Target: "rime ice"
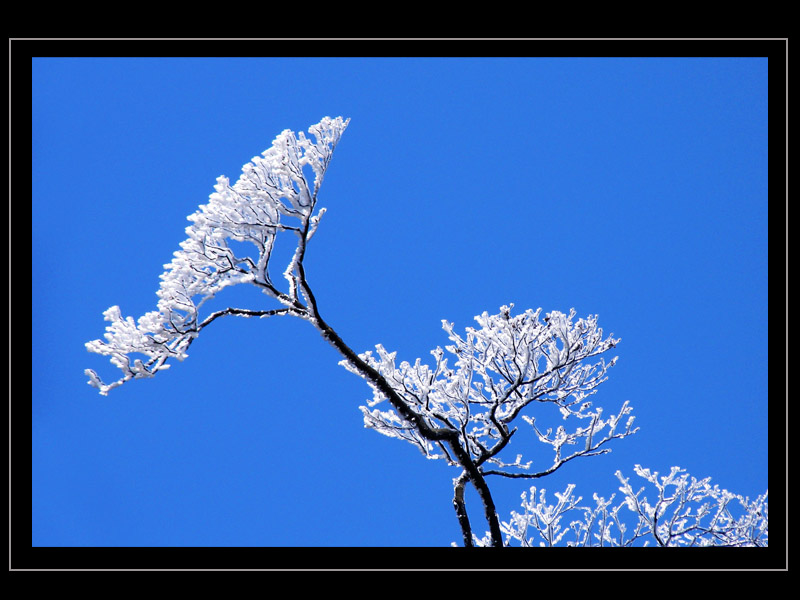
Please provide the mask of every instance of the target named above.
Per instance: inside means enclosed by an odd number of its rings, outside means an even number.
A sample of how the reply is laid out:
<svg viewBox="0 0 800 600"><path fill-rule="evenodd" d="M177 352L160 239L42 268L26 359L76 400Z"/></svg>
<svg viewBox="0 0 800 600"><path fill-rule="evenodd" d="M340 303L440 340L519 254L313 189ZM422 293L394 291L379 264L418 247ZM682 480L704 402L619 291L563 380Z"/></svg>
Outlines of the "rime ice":
<svg viewBox="0 0 800 600"><path fill-rule="evenodd" d="M635 472L658 490L649 500L618 472L623 500L618 504L594 494L595 508L582 506L571 484L548 505L544 489L523 494L524 513L512 513L509 522L500 523L487 481L490 476L531 479L547 476L574 459L609 453L609 443L636 433L628 401L609 416L590 400L617 359L606 355L620 340L604 335L596 315L576 320L576 311L542 313L541 309L512 314L513 305L501 306L497 314L483 313L475 317L478 327L468 327L459 335L451 322L441 322L450 344L432 349L433 363L400 361L382 346L357 355L323 319L305 275L303 256L325 210L317 207L318 193L334 150L350 120L325 118L308 130L314 139L285 130L261 156L254 157L233 186L224 175L218 178L208 202L188 217L187 238L164 267L156 309L135 320L114 306L105 311L106 339L86 343L88 351L107 356L123 373L120 379L106 384L94 370L86 368L89 383L103 394L131 379L149 378L169 366L169 359L185 360L188 348L203 328L222 316L261 317L292 314L311 323L344 358L341 364L367 381L374 395L361 409L366 427L412 444L428 458L443 459L461 472L453 481L456 514L466 546L511 544L630 545L647 536L661 545L768 545L767 493L752 502L689 476L676 467L664 477L636 465ZM201 305L227 287L238 284L255 285L282 307L262 310L229 307L200 318ZM295 252L282 272L282 290L272 278L269 264L277 235L296 240ZM479 539L472 532L464 494L467 482L476 489L489 529L487 536ZM629 525L619 517L624 507L639 520ZM514 449L513 460L504 457L508 448L521 440L528 443Z"/></svg>
<svg viewBox="0 0 800 600"><path fill-rule="evenodd" d="M103 315L111 324L106 328L105 341L95 340L85 344L88 351L111 357L110 361L122 371L122 378L109 384L104 383L93 369L85 369L90 383L105 395L112 389L132 379L151 377L168 366L168 359L183 360L189 347L201 329L222 313L200 320L199 309L204 303L226 287L243 283L255 284L286 307L283 312L307 317L299 307L297 279L292 273L324 210L313 214L320 186L334 150L350 119L326 117L308 129L314 140L286 129L275 140L270 148L244 166L239 180L233 186L225 176L219 177L208 202L188 217L187 238L165 267L158 293L157 310L146 314L135 323L132 317L123 318L119 306L112 306ZM287 294L276 288L268 271L268 263L276 235L282 232L296 235L298 249L287 270L290 289ZM227 240L252 244L255 253L251 256L236 256ZM313 184L307 180L305 166L314 174ZM227 314L246 315L246 311L231 309ZM135 353L144 355L145 360L134 358Z"/></svg>
<svg viewBox="0 0 800 600"><path fill-rule="evenodd" d="M616 356L607 361L602 355L618 344L620 339L604 337L595 315L575 321L575 313L550 312L541 320L541 309L512 316L513 303L492 316L485 312L475 318L480 328L467 327L463 336L456 333L452 323L443 320L443 328L452 343L444 348L454 360L451 368L441 346L432 351L436 364L429 366L416 359L413 365L405 361L396 366L396 353L390 353L381 345L376 346L376 354L365 352L360 357L380 373L411 408L434 429L451 429L460 432L464 447L478 463L494 466L487 473L512 475L527 471L528 477L537 477L555 470L572 458L607 453L607 442L635 433L632 416L620 427L622 419L633 410L626 401L617 415L602 419L602 410L586 400L607 377L607 370L616 363ZM385 435L410 442L429 458L452 460L446 449L425 439L393 410L376 409L386 398L374 387L374 399L362 409L365 426ZM520 454L511 462L506 462L499 456L517 430L511 423L519 416L530 426L536 439L553 448L553 463L532 466L532 461L523 462ZM555 430L540 431L533 417L524 413L528 409L544 405L556 407L562 417L589 421L587 425L568 432L563 426ZM349 361L341 361L345 368L357 372Z"/></svg>

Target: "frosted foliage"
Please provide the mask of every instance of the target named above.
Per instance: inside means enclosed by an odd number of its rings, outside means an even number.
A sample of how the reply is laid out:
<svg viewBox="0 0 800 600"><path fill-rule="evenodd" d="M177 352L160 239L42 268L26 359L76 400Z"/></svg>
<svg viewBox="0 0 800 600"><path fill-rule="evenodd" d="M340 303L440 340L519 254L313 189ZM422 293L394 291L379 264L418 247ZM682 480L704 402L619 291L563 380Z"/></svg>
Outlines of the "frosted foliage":
<svg viewBox="0 0 800 600"><path fill-rule="evenodd" d="M608 355L621 340L604 334L596 315L576 319L576 311L543 313L541 309L512 314L513 305L501 306L497 314L482 313L460 334L448 320L441 323L450 343L431 351L432 361L398 361L396 354L377 344L375 350L357 354L322 317L305 273L304 256L325 209L317 208L318 194L332 155L350 119L325 117L305 134L284 130L263 154L250 160L233 186L224 175L218 178L208 202L188 217L187 236L162 273L156 309L138 318L124 317L118 305L105 310L106 338L86 343L88 351L107 356L123 375L107 384L91 368L84 371L102 395L132 379L148 378L169 367L169 359L184 360L193 341L206 326L223 316L261 317L292 315L309 322L342 357L342 366L366 380L374 394L361 409L366 428L410 443L429 459L442 459L460 471L453 481L453 503L465 546L508 545L633 546L767 545L767 493L752 502L687 475L677 467L664 477L636 465L635 472L657 491L646 496L619 473L621 502L594 495L594 505L585 507L571 484L551 502L543 489L532 488L522 495L522 512L512 512L509 521L501 522L487 481L492 477L532 479L548 476L574 459L609 453L610 442L634 434L632 408L627 401L606 413L592 398L618 359ZM277 307L263 310L230 307L201 316L202 305L229 285L253 284L271 298ZM483 539L474 535L464 493L468 483L476 490L489 530ZM294 251L276 283L271 274L274 244L278 235L295 243Z"/></svg>
<svg viewBox="0 0 800 600"><path fill-rule="evenodd" d="M452 323L443 320L443 327L452 344L432 350L433 364L429 366L418 359L412 364L404 361L396 365L396 355L379 346L359 356L383 376L397 394L434 430L448 429L458 432L462 446L478 464L493 465L484 473L534 477L551 472L572 458L607 452L602 446L611 439L624 437L635 432L629 406L626 402L617 414L607 419L602 418L603 411L587 400L606 379L607 370L616 362L616 357L607 361L601 356L616 345L620 340L604 335L594 316L575 321L575 313L549 312L542 318L541 309L512 316L510 306L502 306L498 314L483 313L475 318L479 328L468 327L463 336L456 333ZM452 457L445 446L426 439L391 407L386 407L386 397L373 384L374 398L362 409L366 426L386 435L411 442L428 458L443 458L452 462ZM518 430L510 425L519 415L530 427L528 435L552 448L554 459L543 466L524 460L520 454L507 463L498 456ZM534 417L523 413L530 408L544 405L555 407L563 419L583 423L569 432L563 425L555 431L539 429ZM342 365L357 372L347 360Z"/></svg>
<svg viewBox="0 0 800 600"><path fill-rule="evenodd" d="M556 493L557 503L548 504L545 491L532 487L529 493L522 493L522 513L512 512L510 521L501 523L506 545L539 546L565 545L570 546L760 546L768 546L768 492L752 500L710 484L710 478L697 480L678 467L673 467L668 475L661 477L636 464L634 471L655 489L655 494L649 497L643 495L644 486L635 492L627 478L617 471L622 499L614 504L614 494L609 500L593 494L594 506L580 505L582 498L574 495L574 485L569 485L563 494ZM476 545L486 545L487 539L476 540Z"/></svg>
<svg viewBox="0 0 800 600"><path fill-rule="evenodd" d="M283 311L269 311L269 314L293 314L308 318L309 314L299 302L297 264L325 209L314 212L319 189L335 148L350 120L325 118L308 130L313 139L286 129L275 139L271 147L243 167L242 174L233 186L224 175L218 178L208 202L188 217L187 237L165 268L158 291L157 310L146 314L136 322L130 317L123 318L119 306L112 306L103 315L111 324L106 328L105 339L86 343L88 351L108 356L111 362L122 371L122 378L105 384L91 368L86 370L90 383L103 394L131 379L149 377L168 367L167 359L186 359L186 351L201 329L217 316L213 314L204 320L200 319L199 310L203 303L228 286L244 283L254 284L284 305ZM273 282L268 269L269 258L278 232L290 232L296 236L297 251L283 274L290 284L288 292L280 291ZM237 256L229 245L228 240L253 244L253 255ZM258 312L230 309L227 313L249 316ZM308 178L313 173L313 183Z"/></svg>

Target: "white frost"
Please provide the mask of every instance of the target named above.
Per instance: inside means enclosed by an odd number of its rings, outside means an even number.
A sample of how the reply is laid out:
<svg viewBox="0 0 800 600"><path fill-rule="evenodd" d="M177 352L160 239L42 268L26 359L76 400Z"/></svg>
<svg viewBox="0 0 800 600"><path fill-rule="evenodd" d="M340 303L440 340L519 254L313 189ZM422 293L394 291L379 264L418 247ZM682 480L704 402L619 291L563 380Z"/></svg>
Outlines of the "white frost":
<svg viewBox="0 0 800 600"><path fill-rule="evenodd" d="M244 166L239 180L231 186L228 177L218 177L208 202L188 217L187 237L165 267L158 293L157 310L145 314L136 323L132 317L123 318L119 306L112 306L103 315L111 324L106 327L105 341L95 340L85 344L88 351L107 356L123 373L121 379L106 385L93 369L87 369L88 383L105 395L112 389L131 379L153 377L157 371L167 368L167 359L186 359L186 351L203 326L198 313L202 304L228 286L244 283L254 284L286 306L296 306L297 291L290 276L290 293L283 293L273 286L267 267L275 236L280 232L291 232L297 237L298 249L308 241L318 224L323 209L314 214L319 188L335 148L350 119L326 117L308 129L314 140L286 129L275 140L270 148ZM255 249L254 256L236 256L227 240L251 243ZM315 176L312 184L308 183L304 169L308 165ZM131 354L141 354L147 359L133 358Z"/></svg>

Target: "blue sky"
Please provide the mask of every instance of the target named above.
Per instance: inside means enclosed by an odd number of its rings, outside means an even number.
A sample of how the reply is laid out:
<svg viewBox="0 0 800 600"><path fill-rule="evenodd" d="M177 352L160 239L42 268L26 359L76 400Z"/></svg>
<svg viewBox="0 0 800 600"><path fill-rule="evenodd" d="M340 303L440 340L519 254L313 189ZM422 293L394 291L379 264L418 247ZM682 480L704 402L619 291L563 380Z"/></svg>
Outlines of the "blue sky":
<svg viewBox="0 0 800 600"><path fill-rule="evenodd" d="M611 412L627 400L633 405L640 433L614 444L611 455L574 461L540 484L551 494L574 482L584 499L617 492L616 469L632 477L634 463L667 473L674 464L751 499L768 489L767 58L450 58L304 58L290 59L38 58L32 61L32 546L446 546L461 539L451 502L453 469L422 457L412 446L365 429L358 407L372 395L365 383L339 366L337 353L305 322L290 318L217 320L191 347L189 358L151 380L130 382L103 397L86 384L85 367L114 379L118 370L83 346L104 333L103 310L114 304L135 318L155 307L159 274L185 236L186 217L207 199L219 174L237 179L243 164L262 152L282 129L305 130L326 115L352 118L322 185L321 204L329 209L307 255L307 271L324 317L359 353L380 343L410 362L447 342L440 320L452 320L461 331L482 311L496 312L501 305L598 315L605 332L620 336L618 363L593 400ZM216 298L214 307L272 308L267 296L240 286ZM492 481L501 519L518 508L524 481Z"/></svg>

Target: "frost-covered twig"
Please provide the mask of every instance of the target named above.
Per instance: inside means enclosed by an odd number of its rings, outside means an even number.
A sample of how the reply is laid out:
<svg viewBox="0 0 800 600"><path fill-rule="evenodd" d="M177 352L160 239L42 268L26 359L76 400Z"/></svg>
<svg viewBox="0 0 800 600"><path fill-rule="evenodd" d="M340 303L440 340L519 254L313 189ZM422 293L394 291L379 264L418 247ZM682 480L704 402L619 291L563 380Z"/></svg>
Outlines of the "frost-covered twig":
<svg viewBox="0 0 800 600"><path fill-rule="evenodd" d="M528 310L512 316L513 304L501 307L497 314L481 313L461 336L450 322L441 321L451 344L432 350L433 364L396 362L396 354L377 344L375 351L356 354L322 317L305 271L304 255L326 209L316 209L319 190L333 153L350 120L325 118L309 129L314 139L285 129L262 156L251 159L234 185L220 176L207 204L188 217L187 237L161 276L157 308L135 321L114 305L105 312L106 338L85 344L89 351L107 356L122 372L120 379L106 384L91 368L84 371L102 395L132 379L152 377L169 366L169 359L185 360L189 347L204 328L224 316L257 317L292 315L310 322L341 355L344 367L367 380L374 397L361 409L366 427L413 444L428 458L441 459L458 468L453 501L465 545L500 545L515 540L522 545L631 545L651 536L658 545L767 545L767 494L752 502L688 477L676 468L663 479L637 466L636 471L659 491L652 505L618 473L625 499L617 506L595 494L595 508L581 506L570 485L554 505L547 505L544 490L523 495L523 511L501 525L487 481L488 475L525 479L546 477L572 460L606 453L610 442L636 433L628 401L608 419L590 400L617 359L605 357L620 341L604 334L595 315L575 320L576 312ZM200 307L225 288L243 283L254 285L281 306L268 309L225 308L201 317ZM270 262L277 235L295 237L295 250L283 272L284 290L272 278ZM473 535L464 497L467 482L477 491L489 529L484 539ZM504 456L523 438L551 447L552 459L517 452L513 460ZM555 428L544 426L549 413L569 423ZM633 526L628 525L621 511L624 506L637 517ZM255 252L241 257L234 250L251 245ZM563 520L570 512L582 516L566 525ZM531 427L517 427L518 417Z"/></svg>
<svg viewBox="0 0 800 600"><path fill-rule="evenodd" d="M620 503L613 505L614 496L607 500L594 493L595 507L579 505L581 498L573 495L575 485L569 485L563 494L556 494L557 504L547 504L544 489L531 488L529 493L522 493L522 513L512 512L510 520L501 524L506 544L550 546L562 541L569 546L636 546L654 544L660 546L768 546L768 492L753 500L710 485L710 478L697 480L678 467L673 467L669 474L659 478L657 473L636 465L633 471L655 487L656 495L653 504L642 494L644 487L635 492L627 479L618 471L623 497Z"/></svg>
<svg viewBox="0 0 800 600"><path fill-rule="evenodd" d="M607 377L607 371L616 361L616 356L607 362L602 355L620 343L618 339L604 336L595 316L575 320L575 311L565 314L554 310L541 318L541 309L513 315L512 306L502 306L496 315L484 313L475 318L481 328L467 328L464 337L456 333L451 322L443 321L443 326L453 344L431 351L435 361L431 367L418 359L412 364L404 360L396 365L396 354L377 344L376 350L362 353L358 357L380 374L383 380L426 428L456 436L459 447L484 476L497 475L513 478L535 478L550 474L573 459L607 453L607 442L634 434L632 409L626 401L615 416L602 420L602 407L594 408L588 398ZM429 436L421 435L420 425L408 422L396 409L383 390L371 383L375 395L362 409L365 425L385 435L413 443L427 458L441 458L458 467L463 461L453 459L452 451ZM500 453L510 447L512 436L522 435L512 423L520 416L532 427L534 435L529 437L551 446L556 456L546 467L530 470L534 460L525 461L519 452L513 461L504 460ZM548 406L554 407L563 419L588 420L588 424L569 433L564 427L543 432L536 427L535 418L525 412ZM469 539L467 519L456 482L455 506L465 539ZM577 444L583 446L566 455L561 448ZM340 363L352 372L358 372L350 359ZM453 366L448 365L445 350L455 357Z"/></svg>
<svg viewBox="0 0 800 600"><path fill-rule="evenodd" d="M314 212L320 187L334 150L350 120L326 117L309 129L315 140L286 129L277 137L270 148L244 166L242 174L233 186L225 176L219 177L208 202L188 217L187 237L161 276L157 308L135 322L131 316L123 319L118 305L103 313L111 324L106 328L105 341L96 340L86 343L88 351L108 356L113 364L122 370L122 378L105 384L93 369L86 370L90 383L103 394L131 379L150 377L169 366L168 359L185 360L187 350L202 328L220 316L232 315L247 316L245 309L226 309L201 320L199 310L204 303L228 286L244 283L255 285L286 308L272 311L256 311L250 316L269 316L273 314L290 314L308 319L314 318L298 294L299 289L307 300L308 292L303 283L302 258L306 243L314 233L324 209ZM289 281L289 291L281 291L275 286L269 271L269 262L276 236L281 232L296 237L298 249L284 274ZM253 256L236 257L229 240L252 244L256 250Z"/></svg>
<svg viewBox="0 0 800 600"><path fill-rule="evenodd" d="M455 357L454 366L450 367L441 346L431 351L436 363L431 367L417 359L413 365L405 361L396 366L396 353L390 353L381 345L359 356L379 372L399 395L422 416L431 428L455 430L462 438L463 446L479 464L488 463L501 467L528 468L518 459L509 465L497 456L507 445L515 430L509 426L520 415L532 426L539 440L553 446L557 462L564 462L580 454L598 454L600 446L612 439L624 437L637 431L632 428L633 417L618 431L619 420L632 411L626 402L617 416L601 420L602 410L586 400L607 377L606 372L616 361L616 357L607 362L601 357L594 362L588 362L617 345L618 339L604 336L595 316L574 322L575 311L568 315L555 311L540 320L541 309L511 316L511 305L502 307L496 316L485 313L476 317L480 329L468 328L463 338L454 332L452 323L442 322L453 344L444 348ZM447 458L440 448L407 435L405 425L394 411L377 408L386 398L376 389L375 397L362 408L367 426L387 436L400 438L415 444L428 458ZM536 429L533 418L523 414L524 409L544 404L556 407L563 418L590 419L590 424L569 434L561 427L555 437ZM584 450L568 457L561 457L561 446L575 444L580 438L585 440ZM606 428L610 431L603 436L599 433ZM348 361L341 364L350 369Z"/></svg>

